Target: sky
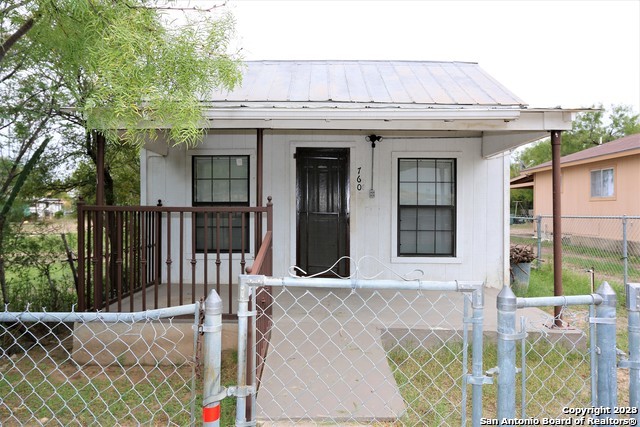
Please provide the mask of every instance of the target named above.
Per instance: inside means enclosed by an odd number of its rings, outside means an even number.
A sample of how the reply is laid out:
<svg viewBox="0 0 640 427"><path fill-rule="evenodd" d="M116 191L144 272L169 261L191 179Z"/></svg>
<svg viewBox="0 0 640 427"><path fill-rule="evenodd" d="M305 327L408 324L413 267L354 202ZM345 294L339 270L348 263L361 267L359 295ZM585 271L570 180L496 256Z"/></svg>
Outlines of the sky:
<svg viewBox="0 0 640 427"><path fill-rule="evenodd" d="M554 1L550 0L448 1L424 0L404 1L342 0L279 0L228 0L225 8L235 15L237 32L236 45L245 60L288 59L428 60L477 62L486 71L532 107L548 107L579 108L602 104L605 108L619 104L630 105L636 113L640 112L640 0L603 1L589 0Z"/></svg>

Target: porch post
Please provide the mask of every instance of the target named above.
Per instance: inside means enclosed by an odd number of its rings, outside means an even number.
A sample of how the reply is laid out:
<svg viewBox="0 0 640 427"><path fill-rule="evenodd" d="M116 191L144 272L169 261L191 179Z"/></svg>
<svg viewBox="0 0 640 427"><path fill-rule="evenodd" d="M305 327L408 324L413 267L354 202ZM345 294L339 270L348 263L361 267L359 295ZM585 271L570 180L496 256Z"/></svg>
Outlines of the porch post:
<svg viewBox="0 0 640 427"><path fill-rule="evenodd" d="M561 153L561 131L551 131L552 158L552 171L553 205L553 253L554 277L554 296L563 296L562 273L562 239L561 216L561 167L560 163ZM562 307L554 306L555 325L559 327L562 326L561 311Z"/></svg>
<svg viewBox="0 0 640 427"><path fill-rule="evenodd" d="M96 143L97 147L96 158L96 171L97 177L96 200L95 204L99 206L103 206L105 201L104 196L105 187L104 184L105 150L105 139L104 135L100 132L96 130Z"/></svg>
<svg viewBox="0 0 640 427"><path fill-rule="evenodd" d="M103 236L103 212L96 210L95 215L94 242L94 258L96 262L94 270L94 310L101 310L104 304L103 287L103 259L104 255ZM96 199L95 204L98 206L104 206L105 202L104 193L105 139L104 135L100 131L96 131L96 170L97 178Z"/></svg>
<svg viewBox="0 0 640 427"><path fill-rule="evenodd" d="M257 156L256 175L257 173L256 186L256 207L263 207L263 133L263 129L259 128L257 132L256 148ZM255 247L256 255L262 243L262 213L256 213L255 232Z"/></svg>

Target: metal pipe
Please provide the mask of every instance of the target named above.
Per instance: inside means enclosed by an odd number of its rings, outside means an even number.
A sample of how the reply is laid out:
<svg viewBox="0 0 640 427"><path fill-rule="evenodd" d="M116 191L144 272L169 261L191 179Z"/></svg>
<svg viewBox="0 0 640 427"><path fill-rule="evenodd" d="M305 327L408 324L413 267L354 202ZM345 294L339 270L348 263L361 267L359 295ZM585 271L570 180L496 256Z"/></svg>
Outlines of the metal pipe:
<svg viewBox="0 0 640 427"><path fill-rule="evenodd" d="M467 425L467 395L468 373L468 339L469 299L467 295L463 295L464 302L463 307L463 342L462 359L462 384L461 397L462 401L461 414L461 425Z"/></svg>
<svg viewBox="0 0 640 427"><path fill-rule="evenodd" d="M472 293L473 322L472 327L473 340L472 341L472 374L475 380L472 386L472 426L476 427L481 425L482 411L482 390L483 382L479 381L483 378L483 307L484 301L482 287Z"/></svg>
<svg viewBox="0 0 640 427"><path fill-rule="evenodd" d="M498 312L497 323L498 341L497 345L498 351L497 404L497 419L501 419L506 418L511 419L515 418L516 410L515 406L516 396L515 388L516 382L516 354L515 350L516 346L515 342L516 306L516 296L509 287L505 286L498 295L497 300L497 308Z"/></svg>
<svg viewBox="0 0 640 427"><path fill-rule="evenodd" d="M629 407L640 408L640 283L628 283L626 286L628 318L628 336L629 358L628 362L629 374ZM632 415L636 420L640 421L640 414L638 413Z"/></svg>
<svg viewBox="0 0 640 427"><path fill-rule="evenodd" d="M590 361L591 377L590 375L591 383L591 406L596 408L597 402L597 367L596 332L595 322L590 322L589 326L590 342ZM591 319L595 318L595 305L589 305L589 318Z"/></svg>
<svg viewBox="0 0 640 427"><path fill-rule="evenodd" d="M561 159L561 131L551 131L552 158L552 177L553 199L553 252L554 274L554 296L559 296L563 295L562 275L562 237L561 214L561 167L560 163ZM559 327L563 326L562 321L561 306L555 306L554 311L555 325Z"/></svg>
<svg viewBox="0 0 640 427"><path fill-rule="evenodd" d="M526 321L524 315L520 319L520 334L522 335L521 346L521 418L524 419L526 418L526 338Z"/></svg>
<svg viewBox="0 0 640 427"><path fill-rule="evenodd" d="M598 305L603 302L602 296L596 293L597 294L551 297L539 297L517 298L517 308L538 307L557 306L588 305L593 304Z"/></svg>
<svg viewBox="0 0 640 427"><path fill-rule="evenodd" d="M203 323L203 398L202 419L204 427L218 427L220 424L220 400L222 399L221 376L222 322L222 301L218 294L212 289L205 302L205 315Z"/></svg>
<svg viewBox="0 0 640 427"><path fill-rule="evenodd" d="M609 414L603 414L596 418L617 418L613 411L617 404L617 369L616 326L615 322L616 316L616 294L609 284L605 280L596 292L602 296L603 302L596 309L596 318L592 320L596 323L596 328L597 344L599 351L597 363L597 407L611 408Z"/></svg>
<svg viewBox="0 0 640 427"><path fill-rule="evenodd" d="M248 309L249 299L251 288L247 282L247 276L239 275L239 282L238 305L238 344L237 377L237 384L238 390L246 390L246 363L247 359L248 317L250 314ZM245 425L246 421L246 397L245 393L238 393L236 404L236 425Z"/></svg>
<svg viewBox="0 0 640 427"><path fill-rule="evenodd" d="M622 255L624 267L623 270L623 283L626 285L628 281L628 252L627 229L627 217L623 215L622 220L623 237L622 250Z"/></svg>
<svg viewBox="0 0 640 427"><path fill-rule="evenodd" d="M541 265L542 255L542 216L538 215L537 220L536 218L537 224L537 259L536 261L537 269L540 269Z"/></svg>
<svg viewBox="0 0 640 427"><path fill-rule="evenodd" d="M85 323L98 321L106 323L124 322L129 323L148 320L154 320L163 318L174 317L193 314L196 309L196 304L191 304L175 307L170 307L138 312L125 313L105 312L4 312L0 312L0 322L20 322L24 323L29 322L62 322L69 323L74 322Z"/></svg>
<svg viewBox="0 0 640 427"><path fill-rule="evenodd" d="M293 277L284 277L278 278L258 276L253 277L260 277L260 286L319 288L351 289L390 290L444 291L467 292L472 292L483 286L483 281L424 281L414 280L410 281L400 280L389 280L377 279L371 280L349 279L319 278Z"/></svg>

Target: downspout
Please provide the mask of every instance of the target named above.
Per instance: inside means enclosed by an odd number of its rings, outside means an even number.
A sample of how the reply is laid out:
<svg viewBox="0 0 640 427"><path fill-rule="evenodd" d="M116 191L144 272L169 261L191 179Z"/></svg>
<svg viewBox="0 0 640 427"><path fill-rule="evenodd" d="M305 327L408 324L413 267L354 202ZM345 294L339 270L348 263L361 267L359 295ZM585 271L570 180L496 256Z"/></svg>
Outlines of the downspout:
<svg viewBox="0 0 640 427"><path fill-rule="evenodd" d="M553 254L554 276L554 296L561 296L564 294L562 280L562 239L561 216L561 167L560 163L561 153L561 131L551 131L552 158L552 168L553 218ZM561 306L554 306L555 327L562 327L563 325L561 314Z"/></svg>

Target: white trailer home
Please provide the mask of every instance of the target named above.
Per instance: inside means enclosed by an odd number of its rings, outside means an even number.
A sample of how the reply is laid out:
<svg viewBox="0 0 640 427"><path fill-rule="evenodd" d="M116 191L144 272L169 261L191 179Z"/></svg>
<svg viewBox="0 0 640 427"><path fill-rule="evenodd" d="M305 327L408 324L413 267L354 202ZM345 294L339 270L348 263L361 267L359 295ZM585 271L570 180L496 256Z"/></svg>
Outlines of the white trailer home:
<svg viewBox="0 0 640 427"><path fill-rule="evenodd" d="M509 280L508 251L509 151L520 145L571 127L572 111L559 109L532 109L474 63L411 61L248 61L241 86L230 92L213 93L205 100L207 128L203 141L195 147L175 146L161 139L146 145L141 159L141 207L113 212L113 219L97 219L106 208L82 207L97 220L124 232L119 244L111 243L112 252L121 251L119 265L106 255L92 268L89 253L80 260L88 266L80 275L85 282L108 281L93 292L114 301L142 286L155 288L155 304L179 304L170 290L180 288L180 300L200 298L201 286L228 286L248 267L277 276L313 274L340 276L395 278L399 276L429 280L484 280L487 286L499 288ZM98 269L110 269L111 274L99 274ZM133 253L134 246L147 248ZM274 205L267 207L269 195Z"/></svg>

